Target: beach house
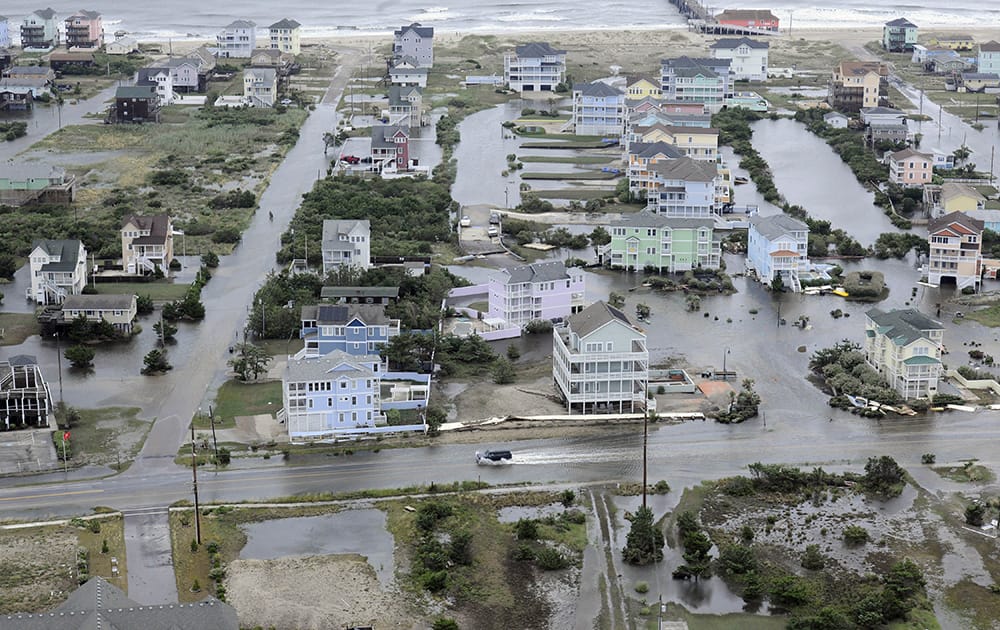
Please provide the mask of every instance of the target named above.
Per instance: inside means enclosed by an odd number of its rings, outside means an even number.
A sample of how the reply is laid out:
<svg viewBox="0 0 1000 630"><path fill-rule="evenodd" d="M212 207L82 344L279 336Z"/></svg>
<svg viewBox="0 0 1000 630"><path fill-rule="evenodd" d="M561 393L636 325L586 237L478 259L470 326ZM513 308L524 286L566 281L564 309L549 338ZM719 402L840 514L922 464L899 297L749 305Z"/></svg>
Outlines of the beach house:
<svg viewBox="0 0 1000 630"><path fill-rule="evenodd" d="M990 41L979 44L978 48L978 52L976 60L977 64L977 72L984 73L993 73L1000 74L1000 43L991 39Z"/></svg>
<svg viewBox="0 0 1000 630"><path fill-rule="evenodd" d="M765 217L759 216L751 216L748 232L747 270L755 275L760 282L775 286L775 278L781 277L781 287L788 287L794 292L801 292L800 274L809 270L808 247L808 238L809 228L805 223L786 214L781 213Z"/></svg>
<svg viewBox="0 0 1000 630"><path fill-rule="evenodd" d="M849 123L849 118L840 112L832 111L824 114L823 119L825 123L831 127L840 129L847 128Z"/></svg>
<svg viewBox="0 0 1000 630"><path fill-rule="evenodd" d="M151 87L157 95L159 106L166 106L171 104L177 97L174 90L173 79L173 75L170 68L162 67L145 67L138 70L136 74L135 87Z"/></svg>
<svg viewBox="0 0 1000 630"><path fill-rule="evenodd" d="M770 10L762 9L726 9L715 16L717 22L722 25L728 25L746 28L752 28L775 32L779 30L780 20Z"/></svg>
<svg viewBox="0 0 1000 630"><path fill-rule="evenodd" d="M385 306L376 304L359 304L325 305L304 305L301 310L301 323L300 336L304 341L304 347L295 357L322 356L338 350L354 356L374 355L394 337L400 334L400 320L388 317L385 312Z"/></svg>
<svg viewBox="0 0 1000 630"><path fill-rule="evenodd" d="M676 59L661 59L661 87L664 100L703 104L708 111L713 113L719 111L725 103L725 98L732 93L730 67L731 61L727 59L701 58L693 58L682 56Z"/></svg>
<svg viewBox="0 0 1000 630"><path fill-rule="evenodd" d="M157 269L166 274L174 257L173 243L174 233L171 217L165 214L147 216L130 215L125 218L120 231L123 268L130 274L142 274L153 273Z"/></svg>
<svg viewBox="0 0 1000 630"><path fill-rule="evenodd" d="M567 319L564 323L553 328L553 376L555 387L566 404L567 412L589 413L614 411L620 413L642 412L646 407L649 366L649 355L644 332L633 324L623 312L600 300Z"/></svg>
<svg viewBox="0 0 1000 630"><path fill-rule="evenodd" d="M103 45L104 33L101 14L96 11L80 10L65 19L66 44L67 48L99 48Z"/></svg>
<svg viewBox="0 0 1000 630"><path fill-rule="evenodd" d="M323 261L323 272L324 276L331 270L341 267L356 267L363 270L369 269L371 265L370 245L371 233L370 220L324 220L323 225L321 250Z"/></svg>
<svg viewBox="0 0 1000 630"><path fill-rule="evenodd" d="M832 108L846 112L857 112L864 108L879 107L888 97L888 66L879 62L842 61L833 69L828 90L828 101Z"/></svg>
<svg viewBox="0 0 1000 630"><path fill-rule="evenodd" d="M386 422L379 405L381 359L376 355L354 356L338 350L322 356L305 358L289 358L283 377L283 407L281 415L285 420L291 439L301 439L335 434L339 430L369 429Z"/></svg>
<svg viewBox="0 0 1000 630"><path fill-rule="evenodd" d="M883 28L882 47L889 52L911 52L917 41L918 35L918 28L916 25L904 18L898 18L885 23Z"/></svg>
<svg viewBox="0 0 1000 630"><path fill-rule="evenodd" d="M627 161L627 172L630 192L644 199L648 199L653 188L655 179L652 167L659 162L673 160L684 157L683 153L671 144L665 142L647 143L631 143L628 148Z"/></svg>
<svg viewBox="0 0 1000 630"><path fill-rule="evenodd" d="M424 68L432 68L434 59L433 51L434 27L423 27L417 22L393 31L393 54L394 58L410 57L416 61L417 67Z"/></svg>
<svg viewBox="0 0 1000 630"><path fill-rule="evenodd" d="M133 37L127 36L123 36L105 44L105 52L107 55L118 56L128 55L139 51L139 47L138 40Z"/></svg>
<svg viewBox="0 0 1000 630"><path fill-rule="evenodd" d="M675 273L699 268L708 269L719 269L721 257L721 238L714 234L714 220L710 218L685 218L669 217L644 211L630 215L607 226L612 241L598 249L599 262L605 266L633 271L655 270L660 273L666 272Z"/></svg>
<svg viewBox="0 0 1000 630"><path fill-rule="evenodd" d="M634 125L629 127L627 147L633 143L648 144L662 142L669 144L675 147L684 155L691 158L714 163L718 161L718 144L719 130L714 128L686 127L665 124L657 122L651 125L645 126Z"/></svg>
<svg viewBox="0 0 1000 630"><path fill-rule="evenodd" d="M559 321L584 309L585 277L582 269L575 267L567 268L562 261L549 261L508 268L490 278L488 318L503 319L509 327L522 327L535 320Z"/></svg>
<svg viewBox="0 0 1000 630"><path fill-rule="evenodd" d="M68 295L63 302L61 312L63 322L67 324L80 317L84 317L91 322L105 321L123 334L131 334L137 314L137 300L135 294L109 294L105 295L97 294Z"/></svg>
<svg viewBox="0 0 1000 630"><path fill-rule="evenodd" d="M928 225L929 255L927 270L927 280L930 285L953 284L960 290L969 287L978 289L981 281L982 261L981 249L984 223L961 212L952 212L941 217L931 220Z"/></svg>
<svg viewBox="0 0 1000 630"><path fill-rule="evenodd" d="M941 323L911 308L886 311L873 307L866 314L864 351L866 362L886 379L890 385L905 399L932 397L938 392L938 381L942 372L943 327Z"/></svg>
<svg viewBox="0 0 1000 630"><path fill-rule="evenodd" d="M626 88L626 96L628 101L639 101L645 99L651 99L657 102L662 96L662 87L659 80L640 75L636 76L627 83Z"/></svg>
<svg viewBox="0 0 1000 630"><path fill-rule="evenodd" d="M43 239L34 241L29 258L29 274L31 285L26 290L26 299L34 301L39 304L61 304L67 296L80 294L86 284L86 261L87 253L82 242L78 240L49 240Z"/></svg>
<svg viewBox="0 0 1000 630"><path fill-rule="evenodd" d="M127 123L158 122L160 115L160 98L157 94L155 86L121 86L116 88L114 104L110 110L108 118L112 123Z"/></svg>
<svg viewBox="0 0 1000 630"><path fill-rule="evenodd" d="M249 58L257 46L256 37L256 25L253 21L240 19L232 22L222 29L216 36L216 46L213 52L220 58Z"/></svg>
<svg viewBox="0 0 1000 630"><path fill-rule="evenodd" d="M21 47L27 51L48 51L60 45L59 25L56 16L56 12L50 8L35 11L25 17L20 28L21 40Z"/></svg>
<svg viewBox="0 0 1000 630"><path fill-rule="evenodd" d="M395 58L388 72L391 85L408 86L418 86L422 88L426 87L428 78L429 70L427 67L421 67L415 58L408 56Z"/></svg>
<svg viewBox="0 0 1000 630"><path fill-rule="evenodd" d="M522 92L554 91L563 80L566 67L566 51L554 49L546 42L534 42L516 46L514 52L506 52L504 60L504 81L511 90Z"/></svg>
<svg viewBox="0 0 1000 630"><path fill-rule="evenodd" d="M63 168L27 163L14 165L6 165L0 171L0 205L19 206L38 203L65 204L71 203L75 200L76 182L75 175L67 174Z"/></svg>
<svg viewBox="0 0 1000 630"><path fill-rule="evenodd" d="M647 192L647 210L669 217L712 218L718 209L715 199L716 180L719 176L716 164L683 156L677 159L658 161L651 166L652 176L652 186Z"/></svg>
<svg viewBox="0 0 1000 630"><path fill-rule="evenodd" d="M390 85L388 93L389 115L389 125L399 125L405 127L420 127L424 123L422 114L423 102L422 89L416 86L408 86Z"/></svg>
<svg viewBox="0 0 1000 630"><path fill-rule="evenodd" d="M976 45L974 37L968 34L949 34L936 36L933 40L938 47L951 50L960 51L964 51L973 50Z"/></svg>
<svg viewBox="0 0 1000 630"><path fill-rule="evenodd" d="M918 187L931 183L933 174L932 161L932 156L922 153L911 148L908 148L892 153L887 158L889 166L889 181L893 183L908 187Z"/></svg>
<svg viewBox="0 0 1000 630"><path fill-rule="evenodd" d="M278 74L274 68L263 68L253 67L243 70L243 79L244 87L243 102L252 107L273 107L276 101L278 92Z"/></svg>
<svg viewBox="0 0 1000 630"><path fill-rule="evenodd" d="M300 23L292 19L284 18L270 25L269 29L270 48L293 55L299 55L301 52L300 37Z"/></svg>
<svg viewBox="0 0 1000 630"><path fill-rule="evenodd" d="M392 173L409 170L409 127L402 125L376 125L371 128L371 144L372 166L378 172Z"/></svg>
<svg viewBox="0 0 1000 630"><path fill-rule="evenodd" d="M710 46L714 59L730 59L731 80L767 81L769 43L745 37L720 39Z"/></svg>
<svg viewBox="0 0 1000 630"><path fill-rule="evenodd" d="M574 84L572 95L572 121L576 135L619 136L623 133L625 109L624 105L625 95L622 91L605 83L597 81L592 83Z"/></svg>

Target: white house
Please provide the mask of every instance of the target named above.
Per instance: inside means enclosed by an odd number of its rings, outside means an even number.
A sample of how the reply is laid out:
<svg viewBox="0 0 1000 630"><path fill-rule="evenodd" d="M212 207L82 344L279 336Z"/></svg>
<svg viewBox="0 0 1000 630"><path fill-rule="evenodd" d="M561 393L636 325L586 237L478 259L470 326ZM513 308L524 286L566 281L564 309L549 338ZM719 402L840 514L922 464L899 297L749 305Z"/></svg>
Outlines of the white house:
<svg viewBox="0 0 1000 630"><path fill-rule="evenodd" d="M270 47L293 55L297 55L301 53L300 37L300 23L291 19L285 18L269 26Z"/></svg>
<svg viewBox="0 0 1000 630"><path fill-rule="evenodd" d="M165 214L147 216L129 215L124 220L120 231L123 267L129 274L140 274L153 273L158 268L166 274L173 259L173 242L174 232L171 217Z"/></svg>
<svg viewBox="0 0 1000 630"><path fill-rule="evenodd" d="M603 82L593 82L574 85L572 94L573 102L572 119L576 135L620 136L624 128L625 104L625 95L622 91Z"/></svg>
<svg viewBox="0 0 1000 630"><path fill-rule="evenodd" d="M50 8L35 11L24 18L20 29L21 45L24 50L48 51L60 45L60 37L59 24L54 10Z"/></svg>
<svg viewBox="0 0 1000 630"><path fill-rule="evenodd" d="M164 67L148 67L140 68L137 72L135 86L153 87L159 100L159 105L162 106L170 105L177 97L174 88L173 75L170 68Z"/></svg>
<svg viewBox="0 0 1000 630"><path fill-rule="evenodd" d="M249 58L256 47L256 24L248 20L236 20L225 27L216 37L217 43L214 51L219 58Z"/></svg>
<svg viewBox="0 0 1000 630"><path fill-rule="evenodd" d="M731 79L736 80L766 81L768 77L768 60L769 46L767 42L755 40L746 37L721 39L710 46L714 58L731 60L730 67Z"/></svg>
<svg viewBox="0 0 1000 630"><path fill-rule="evenodd" d="M647 191L647 208L655 213L669 217L704 218L712 217L716 209L715 197L716 181L719 175L716 164L684 156L673 160L661 160L652 165L652 188Z"/></svg>
<svg viewBox="0 0 1000 630"><path fill-rule="evenodd" d="M553 328L553 377L555 386L565 402L569 413L578 412L584 413L611 410L621 413L643 411L646 407L648 381L649 359L645 332L634 326L623 312L601 301L569 317L564 324Z"/></svg>
<svg viewBox="0 0 1000 630"><path fill-rule="evenodd" d="M390 85L407 86L417 86L423 88L427 86L428 72L428 67L420 67L418 63L413 57L406 56L398 58L389 70Z"/></svg>
<svg viewBox="0 0 1000 630"><path fill-rule="evenodd" d="M864 351L866 362L883 376L894 389L906 399L932 397L938 392L938 381L942 371L943 327L941 323L926 316L912 308L888 311L872 308L866 314L866 322Z"/></svg>
<svg viewBox="0 0 1000 630"><path fill-rule="evenodd" d="M417 67L428 68L433 67L433 43L434 31L433 27L424 27L417 23L413 23L394 31L393 56L399 58L408 56L416 60Z"/></svg>
<svg viewBox="0 0 1000 630"><path fill-rule="evenodd" d="M798 275L809 270L808 239L809 228L805 223L785 214L778 214L765 217L757 216L751 217L748 232L748 250L746 262L748 271L753 272L762 283L772 284L775 277L781 276L783 286L790 287L793 292L802 291Z"/></svg>
<svg viewBox="0 0 1000 630"><path fill-rule="evenodd" d="M278 88L276 70L272 68L246 68L244 72L244 102L253 107L273 107L276 100Z"/></svg>
<svg viewBox="0 0 1000 630"><path fill-rule="evenodd" d="M823 115L824 122L831 127L840 129L841 128L847 128L849 123L849 118L840 112L832 111Z"/></svg>
<svg viewBox="0 0 1000 630"><path fill-rule="evenodd" d="M366 270L371 267L370 243L371 239L370 220L324 220L322 241L323 271L324 275L336 268L343 266L351 266Z"/></svg>
<svg viewBox="0 0 1000 630"><path fill-rule="evenodd" d="M561 320L583 309L585 289L585 276L582 269L575 267L567 268L562 261L549 261L520 266L503 270L500 276L491 277L489 284L489 317L503 320L510 326L524 326L534 320Z"/></svg>
<svg viewBox="0 0 1000 630"><path fill-rule="evenodd" d="M67 296L80 294L86 284L86 259L87 253L81 240L39 240L34 243L29 258L30 288L26 289L26 298L40 304L61 304Z"/></svg>
<svg viewBox="0 0 1000 630"><path fill-rule="evenodd" d="M515 51L506 53L504 64L504 81L513 91L520 92L554 91L557 85L562 83L566 67L566 51L554 49L547 43L537 42L516 46Z"/></svg>
<svg viewBox="0 0 1000 630"><path fill-rule="evenodd" d="M130 54L134 52L138 52L139 48L138 42L134 37L124 36L105 45L105 54L117 56Z"/></svg>
<svg viewBox="0 0 1000 630"><path fill-rule="evenodd" d="M860 110L860 118L865 125L880 124L896 124L900 123L905 124L906 118L905 112L893 108L878 106L876 107L864 108Z"/></svg>

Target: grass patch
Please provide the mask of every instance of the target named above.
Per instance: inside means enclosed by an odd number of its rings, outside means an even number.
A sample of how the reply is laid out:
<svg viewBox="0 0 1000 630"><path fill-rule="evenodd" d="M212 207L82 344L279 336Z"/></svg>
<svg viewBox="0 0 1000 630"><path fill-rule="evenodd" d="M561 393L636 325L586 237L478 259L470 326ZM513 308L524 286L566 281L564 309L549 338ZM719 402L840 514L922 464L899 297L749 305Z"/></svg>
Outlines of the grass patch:
<svg viewBox="0 0 1000 630"><path fill-rule="evenodd" d="M598 171L594 171L561 173L527 172L522 173L521 179L526 180L609 180L617 178L620 174Z"/></svg>
<svg viewBox="0 0 1000 630"><path fill-rule="evenodd" d="M28 337L40 334L40 326L34 314L22 313L9 313L5 312L0 314L0 328L4 332L0 337L0 346L5 346L18 345L24 342Z"/></svg>
<svg viewBox="0 0 1000 630"><path fill-rule="evenodd" d="M692 613L677 603L671 602L666 605L664 620L678 620L686 622L689 630L728 630L732 628L739 628L743 630L777 630L785 628L787 624L787 618L782 616L769 616L750 614L733 614L717 615ZM644 621L643 629L652 630L657 629L657 618L655 613Z"/></svg>
<svg viewBox="0 0 1000 630"><path fill-rule="evenodd" d="M294 337L288 340L268 339L255 341L255 344L264 349L266 353L273 357L283 357L295 354L304 347L304 339Z"/></svg>
<svg viewBox="0 0 1000 630"><path fill-rule="evenodd" d="M478 311L483 312L487 312L489 309L489 305L487 301L483 300L484 301L479 301L473 302L468 305L468 308Z"/></svg>
<svg viewBox="0 0 1000 630"><path fill-rule="evenodd" d="M80 419L70 427L71 436L68 452L69 462L76 466L89 465L108 465L125 469L138 453L153 423L138 419L139 407L110 407L94 409L78 409ZM57 456L62 457L61 431L56 431L52 435L57 448Z"/></svg>
<svg viewBox="0 0 1000 630"><path fill-rule="evenodd" d="M525 163L557 163L587 165L611 163L620 159L614 156L585 155L573 157L545 156L532 156L519 156L518 160Z"/></svg>
<svg viewBox="0 0 1000 630"><path fill-rule="evenodd" d="M126 592L128 591L127 562L124 535L123 517L119 514L114 516L99 520L100 526L100 532L94 532L89 529L79 529L78 537L79 545L88 549L89 553L89 567L91 576L99 576ZM112 558L116 558L119 572L118 577L112 577ZM102 553L103 545L106 540L108 553Z"/></svg>
<svg viewBox="0 0 1000 630"><path fill-rule="evenodd" d="M996 619L996 604L998 595L993 593L988 588L978 585L967 577L945 590L945 602L952 608L974 622L974 627L981 628L992 628Z"/></svg>
<svg viewBox="0 0 1000 630"><path fill-rule="evenodd" d="M581 188L567 189L544 190L530 191L533 196L543 199L554 199L583 201L593 199L599 199L613 197L615 193L614 190L609 189L589 188L579 187Z"/></svg>
<svg viewBox="0 0 1000 630"><path fill-rule="evenodd" d="M932 470L942 477L956 482L965 483L986 483L994 480L995 476L989 469L981 465L975 464L974 460L966 462L963 466L950 466L932 467Z"/></svg>
<svg viewBox="0 0 1000 630"><path fill-rule="evenodd" d="M577 136L566 136L563 138L569 138L559 142L554 141L550 142L523 142L520 148L525 149L603 149L615 145L606 142L596 141L570 140Z"/></svg>
<svg viewBox="0 0 1000 630"><path fill-rule="evenodd" d="M985 326L990 327L996 327L1000 326L1000 304L995 304L986 308L966 313L964 318L976 321Z"/></svg>
<svg viewBox="0 0 1000 630"><path fill-rule="evenodd" d="M174 283L153 281L146 283L125 282L115 283L100 283L96 285L99 294L123 294L148 295L155 301L171 301L181 299L185 296L190 284Z"/></svg>
<svg viewBox="0 0 1000 630"><path fill-rule="evenodd" d="M223 421L220 425L217 421L217 428L224 426L235 426L234 420L235 416L245 416L276 413L282 407L282 382L257 383L247 384L231 380L226 382L220 387L215 400L214 414Z"/></svg>

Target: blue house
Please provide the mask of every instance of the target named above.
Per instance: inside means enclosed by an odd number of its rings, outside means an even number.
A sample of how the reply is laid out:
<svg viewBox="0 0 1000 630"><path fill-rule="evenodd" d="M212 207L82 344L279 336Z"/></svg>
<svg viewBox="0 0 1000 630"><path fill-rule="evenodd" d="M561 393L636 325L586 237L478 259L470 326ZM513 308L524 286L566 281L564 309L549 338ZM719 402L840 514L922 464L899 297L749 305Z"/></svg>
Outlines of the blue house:
<svg viewBox="0 0 1000 630"><path fill-rule="evenodd" d="M305 340L305 346L294 358L323 356L336 351L344 352L353 356L377 355L380 347L386 345L391 337L398 335L400 331L400 322L387 316L383 305L373 304L339 304L337 305L312 305L302 307L300 337Z"/></svg>
<svg viewBox="0 0 1000 630"><path fill-rule="evenodd" d="M323 436L341 430L372 428L386 421L380 410L380 357L376 355L351 355L341 351L332 351L324 356L290 359L286 367L283 382L283 413L292 439Z"/></svg>

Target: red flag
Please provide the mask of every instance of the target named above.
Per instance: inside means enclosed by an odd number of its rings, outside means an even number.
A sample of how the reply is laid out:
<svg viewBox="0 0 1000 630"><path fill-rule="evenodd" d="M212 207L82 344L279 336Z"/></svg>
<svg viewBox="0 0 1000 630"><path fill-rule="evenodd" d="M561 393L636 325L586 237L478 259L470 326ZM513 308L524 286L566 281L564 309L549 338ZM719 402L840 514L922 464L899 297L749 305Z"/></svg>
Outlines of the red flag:
<svg viewBox="0 0 1000 630"><path fill-rule="evenodd" d="M63 435L63 441L68 441L70 438L70 433L69 431L65 431Z"/></svg>

